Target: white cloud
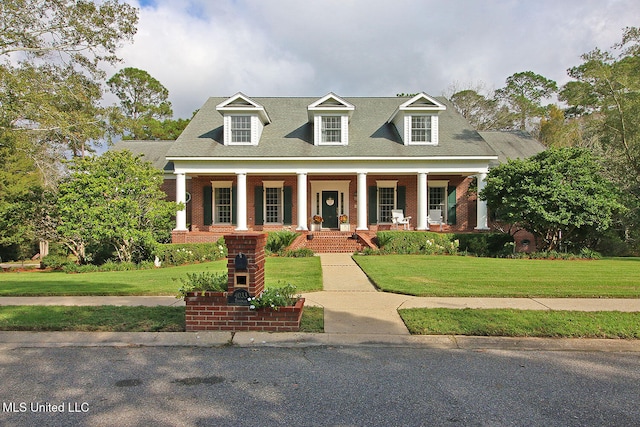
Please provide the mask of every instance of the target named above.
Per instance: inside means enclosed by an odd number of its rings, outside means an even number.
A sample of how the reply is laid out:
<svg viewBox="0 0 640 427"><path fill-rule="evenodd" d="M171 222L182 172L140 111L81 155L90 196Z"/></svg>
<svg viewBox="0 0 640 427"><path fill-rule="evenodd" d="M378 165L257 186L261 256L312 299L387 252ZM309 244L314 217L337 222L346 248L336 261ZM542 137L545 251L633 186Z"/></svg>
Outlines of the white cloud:
<svg viewBox="0 0 640 427"><path fill-rule="evenodd" d="M134 44L121 49L124 65L145 69L168 88L176 117L187 117L210 96L222 96L241 91L250 96L321 96L332 90L342 96L378 96L423 90L438 96L454 82L467 83L484 82L488 88L501 87L507 77L517 72L530 70L562 83L567 82L566 69L580 64L580 55L598 47L606 49L619 40L624 26L638 26L634 21L640 14L640 3L635 0L540 0L536 1L502 0L379 1L367 0L230 0L206 1L145 0Z"/></svg>

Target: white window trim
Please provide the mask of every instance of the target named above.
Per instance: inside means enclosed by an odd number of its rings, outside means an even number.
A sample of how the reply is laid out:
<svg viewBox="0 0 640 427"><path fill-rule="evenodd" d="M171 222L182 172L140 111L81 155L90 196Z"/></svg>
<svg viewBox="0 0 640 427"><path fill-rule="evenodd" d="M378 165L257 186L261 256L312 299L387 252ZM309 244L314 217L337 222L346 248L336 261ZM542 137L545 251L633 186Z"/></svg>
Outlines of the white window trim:
<svg viewBox="0 0 640 427"><path fill-rule="evenodd" d="M427 199L427 213L429 212L431 203L430 197L430 193L429 189L434 188L444 188L444 193L442 213L442 221L446 224L448 220L448 188L449 180L428 180ZM428 218L429 222L432 218Z"/></svg>
<svg viewBox="0 0 640 427"><path fill-rule="evenodd" d="M233 223L233 181L212 181L211 184L213 193L212 196L212 225L228 225ZM218 222L216 212L216 197L215 190L218 188L229 188L230 192L230 222Z"/></svg>
<svg viewBox="0 0 640 427"><path fill-rule="evenodd" d="M243 113L236 114L224 114L224 134L223 138L225 146L257 146L264 126L259 118L257 114ZM232 139L232 117L237 117L239 116L250 117L251 125L251 137L249 142L234 142Z"/></svg>
<svg viewBox="0 0 640 427"><path fill-rule="evenodd" d="M404 116L404 137L405 145L427 145L429 146L438 145L438 114L420 113L415 114L408 114ZM430 141L412 141L412 116L420 117L426 117L430 118L431 122L431 126Z"/></svg>
<svg viewBox="0 0 640 427"><path fill-rule="evenodd" d="M378 190L381 188L393 188L394 192L393 203L393 209L397 209L397 194L398 180L377 180L376 183ZM392 224L392 222L382 222L381 217L380 206L379 191L377 193L378 195L375 202L377 211L378 220L378 224Z"/></svg>
<svg viewBox="0 0 640 427"><path fill-rule="evenodd" d="M263 219L264 225L284 225L284 181L263 181L263 207L262 205L263 213ZM280 191L280 210L279 217L277 222L267 222L267 200L266 189L268 188L278 188Z"/></svg>
<svg viewBox="0 0 640 427"><path fill-rule="evenodd" d="M319 146L344 146L348 145L348 132L349 116L346 114L315 114L314 117L314 145ZM328 142L324 142L322 139L322 117L341 117L341 136L340 141Z"/></svg>

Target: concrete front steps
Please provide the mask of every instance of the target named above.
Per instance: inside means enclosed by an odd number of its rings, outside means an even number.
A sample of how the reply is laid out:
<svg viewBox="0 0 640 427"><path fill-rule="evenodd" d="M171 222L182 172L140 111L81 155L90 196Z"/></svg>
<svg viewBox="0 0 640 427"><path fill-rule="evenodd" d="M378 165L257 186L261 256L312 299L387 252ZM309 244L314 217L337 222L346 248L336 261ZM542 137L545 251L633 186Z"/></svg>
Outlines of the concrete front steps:
<svg viewBox="0 0 640 427"><path fill-rule="evenodd" d="M290 250L296 250L302 248L307 248L312 250L316 253L351 253L358 252L367 247L375 247L371 240L373 238L366 232L342 232L335 230L317 231L302 232L289 247Z"/></svg>

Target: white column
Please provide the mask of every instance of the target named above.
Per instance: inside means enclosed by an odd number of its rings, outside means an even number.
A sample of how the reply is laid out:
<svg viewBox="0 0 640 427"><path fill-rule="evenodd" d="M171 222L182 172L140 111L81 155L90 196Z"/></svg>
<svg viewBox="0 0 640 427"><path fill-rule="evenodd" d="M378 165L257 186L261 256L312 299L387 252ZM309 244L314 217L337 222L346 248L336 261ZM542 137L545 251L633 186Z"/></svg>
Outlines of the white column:
<svg viewBox="0 0 640 427"><path fill-rule="evenodd" d="M488 223L487 206L486 201L482 201L479 196L480 192L484 189L486 182L487 173L481 173L476 176L477 178L477 191L478 195L477 202L477 225L476 229L481 230L489 230Z"/></svg>
<svg viewBox="0 0 640 427"><path fill-rule="evenodd" d="M186 177L185 173L176 173L176 195L175 199L177 203L181 203L184 205L183 209L176 211L176 228L173 230L180 231L187 231L186 222Z"/></svg>
<svg viewBox="0 0 640 427"><path fill-rule="evenodd" d="M245 172L236 172L237 182L237 224L236 231L248 231L247 224L247 176Z"/></svg>
<svg viewBox="0 0 640 427"><path fill-rule="evenodd" d="M357 177L357 223L356 230L368 230L367 219L367 186L366 173L360 172ZM373 200L372 203L376 203Z"/></svg>
<svg viewBox="0 0 640 427"><path fill-rule="evenodd" d="M307 223L307 174L304 172L297 172L297 221L298 225L296 230L303 231L308 230Z"/></svg>
<svg viewBox="0 0 640 427"><path fill-rule="evenodd" d="M427 172L419 172L418 175L417 188L418 192L417 197L417 230L427 230L429 229L427 217L428 215L428 199Z"/></svg>

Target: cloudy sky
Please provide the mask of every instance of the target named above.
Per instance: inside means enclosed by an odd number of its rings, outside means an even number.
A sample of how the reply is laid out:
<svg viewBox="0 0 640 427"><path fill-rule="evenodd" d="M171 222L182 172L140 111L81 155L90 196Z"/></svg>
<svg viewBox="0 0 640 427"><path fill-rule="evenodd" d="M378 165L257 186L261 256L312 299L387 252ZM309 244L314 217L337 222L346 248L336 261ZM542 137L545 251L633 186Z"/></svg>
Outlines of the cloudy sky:
<svg viewBox="0 0 640 427"><path fill-rule="evenodd" d="M636 0L251 0L125 0L140 8L138 31L134 43L121 48L122 67L136 67L147 71L168 89L176 118L187 118L210 96L230 96L240 91L249 96L323 96L329 92L344 96L393 96L398 92L412 93L422 91L435 96L450 94L451 87L468 88L483 84L489 90L502 87L507 77L517 72L532 71L563 84L568 80L566 69L581 64L580 55L597 47L606 50L621 39L622 29L627 26L640 26L640 2Z"/></svg>

